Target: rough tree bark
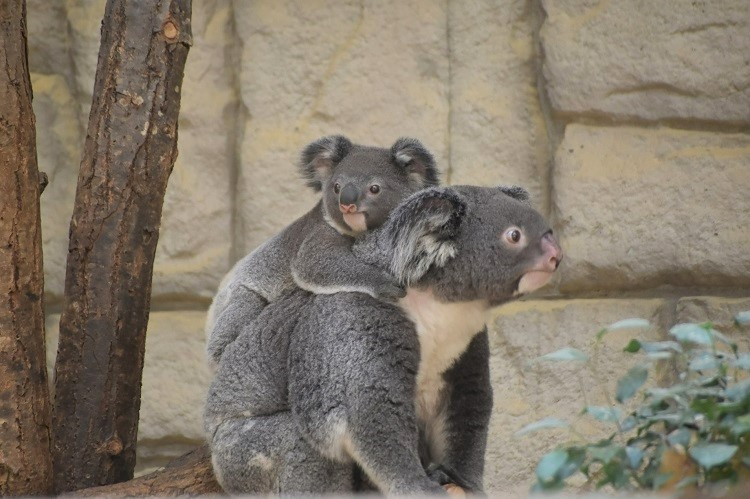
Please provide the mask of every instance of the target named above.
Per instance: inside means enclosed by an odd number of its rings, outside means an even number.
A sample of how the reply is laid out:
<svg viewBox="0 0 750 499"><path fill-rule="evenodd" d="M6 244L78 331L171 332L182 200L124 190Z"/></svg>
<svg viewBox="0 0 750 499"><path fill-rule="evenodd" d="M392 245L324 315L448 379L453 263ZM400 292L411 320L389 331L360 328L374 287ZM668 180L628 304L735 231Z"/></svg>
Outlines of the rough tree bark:
<svg viewBox="0 0 750 499"><path fill-rule="evenodd" d="M40 184L35 145L35 120L31 103L32 95L27 62L26 17L25 0L1 0L0 5L0 495L41 495L51 493L52 465L50 457L50 408L45 359L43 296L43 274L39 200Z"/></svg>
<svg viewBox="0 0 750 499"><path fill-rule="evenodd" d="M203 495L215 495L224 493L213 475L208 447L204 446L182 456L169 463L165 468L129 481L117 484L80 490L73 494L77 496L99 497L168 496Z"/></svg>
<svg viewBox="0 0 750 499"><path fill-rule="evenodd" d="M149 313L153 264L166 185L177 155L177 123L184 66L191 41L191 0L107 0L92 105L70 229L70 239L57 361L55 371L55 395L53 421L53 454L55 490L59 492L129 480L133 475L146 329Z"/></svg>

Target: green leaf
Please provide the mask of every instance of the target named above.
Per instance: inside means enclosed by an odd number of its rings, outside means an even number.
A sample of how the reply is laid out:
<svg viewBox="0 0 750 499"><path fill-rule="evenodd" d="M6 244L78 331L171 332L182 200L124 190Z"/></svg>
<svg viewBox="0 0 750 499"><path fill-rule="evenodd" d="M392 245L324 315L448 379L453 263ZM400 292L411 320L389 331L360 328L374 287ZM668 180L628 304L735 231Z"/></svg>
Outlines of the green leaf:
<svg viewBox="0 0 750 499"><path fill-rule="evenodd" d="M631 339L630 341L623 350L624 351L630 353L634 353L638 352L641 348L642 345L641 342L635 339Z"/></svg>
<svg viewBox="0 0 750 499"><path fill-rule="evenodd" d="M584 362L588 360L589 357L586 354L579 350L571 347L566 347L551 353L542 356L537 359L540 360L563 361L580 361Z"/></svg>
<svg viewBox="0 0 750 499"><path fill-rule="evenodd" d="M730 460L738 450L738 446L718 443L711 443L693 446L689 450L689 454L698 464L707 469L720 465Z"/></svg>
<svg viewBox="0 0 750 499"><path fill-rule="evenodd" d="M737 437L745 434L750 433L750 414L746 414L737 418L732 425L731 430L732 434Z"/></svg>
<svg viewBox="0 0 750 499"><path fill-rule="evenodd" d="M667 483L672 476L672 473L658 473L658 472L654 474L652 488L657 490Z"/></svg>
<svg viewBox="0 0 750 499"><path fill-rule="evenodd" d="M621 422L620 427L623 432L625 432L629 431L633 429L637 426L637 419L631 416L628 416Z"/></svg>
<svg viewBox="0 0 750 499"><path fill-rule="evenodd" d="M587 406L584 410L585 413L587 413L596 419L600 421L607 422L616 422L620 420L622 414L620 409L616 407Z"/></svg>
<svg viewBox="0 0 750 499"><path fill-rule="evenodd" d="M699 482L700 476L698 475L691 475L680 480L675 486L675 490L681 490L690 485L696 484Z"/></svg>
<svg viewBox="0 0 750 499"><path fill-rule="evenodd" d="M719 368L720 362L715 355L708 352L699 352L690 360L688 368L693 371L715 370Z"/></svg>
<svg viewBox="0 0 750 499"><path fill-rule="evenodd" d="M750 396L750 378L748 378L731 386L726 389L726 395L730 400L734 401L738 401L743 400L749 396Z"/></svg>
<svg viewBox="0 0 750 499"><path fill-rule="evenodd" d="M688 342L706 346L710 346L714 343L714 339L709 331L697 324L689 323L674 325L670 330L669 334L675 337L679 341L684 343Z"/></svg>
<svg viewBox="0 0 750 499"><path fill-rule="evenodd" d="M540 482L545 483L550 482L556 479L558 471L563 467L567 460L568 456L567 452L563 449L556 449L542 457L536 468L536 474Z"/></svg>
<svg viewBox="0 0 750 499"><path fill-rule="evenodd" d="M610 331L614 331L622 329L628 329L647 328L651 326L650 322L648 320L640 318L630 318L628 319L620 320L606 327L606 329Z"/></svg>
<svg viewBox="0 0 750 499"><path fill-rule="evenodd" d="M592 459L595 460L600 461L604 463L608 463L613 460L621 449L618 445L608 444L603 446L593 446L589 447L589 453Z"/></svg>
<svg viewBox="0 0 750 499"><path fill-rule="evenodd" d="M657 351L653 352L648 352L646 357L650 360L663 360L670 359L674 356L674 352L664 351Z"/></svg>
<svg viewBox="0 0 750 499"><path fill-rule="evenodd" d="M667 437L667 441L673 446L680 446L686 449L690 443L691 435L692 437L691 431L685 428L680 428L670 433Z"/></svg>
<svg viewBox="0 0 750 499"><path fill-rule="evenodd" d="M638 365L632 368L627 372L625 376L619 379L617 383L616 400L621 403L631 398L636 392L646 381L648 374L648 370L643 366Z"/></svg>
<svg viewBox="0 0 750 499"><path fill-rule="evenodd" d="M553 428L566 428L570 426L568 422L558 418L546 418L527 425L515 433L515 435L519 436L535 432L539 430Z"/></svg>
<svg viewBox="0 0 750 499"><path fill-rule="evenodd" d="M557 479L564 480L579 471L586 458L586 449L579 447L570 447L567 449L568 457L564 465L560 469L557 474Z"/></svg>
<svg viewBox="0 0 750 499"><path fill-rule="evenodd" d="M661 341L657 342L642 342L641 346L645 352L650 353L657 352L674 351L672 352L682 353L683 350L679 343L672 341Z"/></svg>
<svg viewBox="0 0 750 499"><path fill-rule="evenodd" d="M638 469L642 461L645 452L641 449L637 447L631 446L626 446L625 450L629 465L633 469Z"/></svg>
<svg viewBox="0 0 750 499"><path fill-rule="evenodd" d="M750 371L750 354L744 353L739 355L737 359L732 362L733 367L741 369Z"/></svg>
<svg viewBox="0 0 750 499"><path fill-rule="evenodd" d="M736 324L739 326L742 326L750 324L750 311L744 311L736 314L734 319Z"/></svg>

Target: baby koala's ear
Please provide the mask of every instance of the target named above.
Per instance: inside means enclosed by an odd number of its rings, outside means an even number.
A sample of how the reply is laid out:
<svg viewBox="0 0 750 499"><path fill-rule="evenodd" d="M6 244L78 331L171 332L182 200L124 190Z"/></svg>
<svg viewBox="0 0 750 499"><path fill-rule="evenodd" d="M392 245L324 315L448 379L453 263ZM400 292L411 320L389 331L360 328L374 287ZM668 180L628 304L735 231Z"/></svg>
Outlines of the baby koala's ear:
<svg viewBox="0 0 750 499"><path fill-rule="evenodd" d="M401 137L391 146L391 152L392 162L404 171L408 176L410 180L418 188L422 188L439 185L439 173L432 154L417 140L412 138Z"/></svg>
<svg viewBox="0 0 750 499"><path fill-rule="evenodd" d="M460 232L461 225L466 215L467 205L463 197L450 188L429 188L412 195L394 210L383 228L389 244L392 249L391 272L402 284L408 285L417 281L433 266L442 266L457 253L457 238Z"/></svg>
<svg viewBox="0 0 750 499"><path fill-rule="evenodd" d="M349 153L352 147L351 141L347 138L340 135L323 137L307 145L303 151L300 158L299 169L308 186L317 191L321 191L323 182L330 178L336 165Z"/></svg>

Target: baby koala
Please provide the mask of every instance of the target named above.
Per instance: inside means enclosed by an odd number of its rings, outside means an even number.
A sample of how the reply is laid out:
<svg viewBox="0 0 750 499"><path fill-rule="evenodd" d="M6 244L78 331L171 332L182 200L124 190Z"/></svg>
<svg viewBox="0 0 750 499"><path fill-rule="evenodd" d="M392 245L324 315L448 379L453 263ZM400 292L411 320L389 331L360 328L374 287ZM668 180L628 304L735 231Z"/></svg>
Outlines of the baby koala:
<svg viewBox="0 0 750 499"><path fill-rule="evenodd" d="M330 294L343 291L362 292L374 297L392 301L404 296L405 291L388 273L355 257L350 250L355 236L382 225L395 207L412 193L438 183L438 172L432 155L416 139L400 138L388 149L354 144L344 136L327 136L309 144L301 153L300 170L309 187L322 192L322 197L315 207L238 262L223 279L209 310L206 324L207 352L210 364L216 367L226 346L235 340L244 326L254 320L268 303L273 302L283 294L298 287L319 294Z"/></svg>

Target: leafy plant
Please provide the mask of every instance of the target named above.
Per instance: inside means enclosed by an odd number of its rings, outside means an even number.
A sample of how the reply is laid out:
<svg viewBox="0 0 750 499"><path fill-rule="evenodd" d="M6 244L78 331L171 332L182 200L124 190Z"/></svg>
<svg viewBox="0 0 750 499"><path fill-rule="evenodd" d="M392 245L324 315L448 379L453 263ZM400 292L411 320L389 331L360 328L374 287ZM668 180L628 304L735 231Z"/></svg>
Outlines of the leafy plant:
<svg viewBox="0 0 750 499"><path fill-rule="evenodd" d="M614 402L607 396L608 406L586 406L581 413L614 426L610 437L592 442L577 434L573 444L561 445L541 458L536 469L536 482L533 491L549 491L562 489L570 477L581 473L596 488L607 486L622 490L700 487L710 484L735 484L741 477L750 478L750 353L738 351L738 346L708 323L698 324L687 323L674 326L669 331L672 340L653 342L632 339L623 351L641 357L641 361L618 380ZM539 361L568 361L585 363L596 373L595 364L585 352L571 348L565 348L540 357ZM611 331L628 328L650 328L650 323L643 319L628 319L608 326L597 333L593 351L596 358L602 338ZM649 376L665 361L676 375L669 386L644 387ZM527 434L551 427L571 427L565 420L549 418L524 427L518 434ZM743 312L734 317L737 327L750 324L750 312ZM633 410L626 410L625 403L641 393L642 400Z"/></svg>

